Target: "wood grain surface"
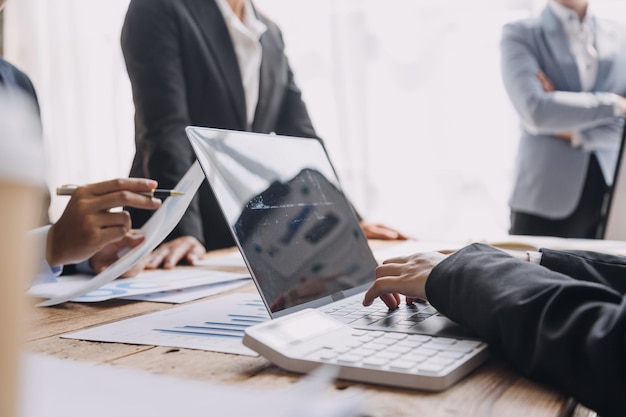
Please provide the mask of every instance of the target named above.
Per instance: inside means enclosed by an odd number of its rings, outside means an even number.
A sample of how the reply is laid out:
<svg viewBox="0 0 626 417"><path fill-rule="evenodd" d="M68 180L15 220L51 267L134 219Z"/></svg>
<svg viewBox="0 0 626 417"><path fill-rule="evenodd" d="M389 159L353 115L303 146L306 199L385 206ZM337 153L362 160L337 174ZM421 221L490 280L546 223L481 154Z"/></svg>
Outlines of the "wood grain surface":
<svg viewBox="0 0 626 417"><path fill-rule="evenodd" d="M174 375L193 379L247 386L284 386L298 381L300 376L280 369L261 357L251 357L188 349L81 341L61 338L62 334L93 326L175 307L169 304L118 300L90 304L68 303L53 307L39 308L33 307L38 300L32 300L27 346L28 351L47 354L55 357L145 370L152 373ZM494 358L445 392L436 393L363 384L338 380L331 389L338 390L364 390L367 394L367 416L489 417L559 417L573 415L575 404L564 396L547 387L532 382L522 377L501 360ZM256 292L254 285L250 284L231 292ZM576 412L580 413L584 411L579 407Z"/></svg>

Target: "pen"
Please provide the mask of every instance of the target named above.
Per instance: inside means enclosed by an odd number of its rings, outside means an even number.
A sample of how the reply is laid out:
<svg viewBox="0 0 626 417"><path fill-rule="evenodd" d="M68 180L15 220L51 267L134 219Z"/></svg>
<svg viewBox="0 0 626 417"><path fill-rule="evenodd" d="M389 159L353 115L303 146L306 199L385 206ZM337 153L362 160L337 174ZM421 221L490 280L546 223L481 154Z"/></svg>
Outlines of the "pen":
<svg viewBox="0 0 626 417"><path fill-rule="evenodd" d="M146 192L138 192L138 194L144 195L148 197L153 197L163 199L167 197L171 197L182 196L184 193L174 190L158 189L154 189ZM78 185L68 184L57 187L56 191L56 195L63 196L70 196L78 187Z"/></svg>

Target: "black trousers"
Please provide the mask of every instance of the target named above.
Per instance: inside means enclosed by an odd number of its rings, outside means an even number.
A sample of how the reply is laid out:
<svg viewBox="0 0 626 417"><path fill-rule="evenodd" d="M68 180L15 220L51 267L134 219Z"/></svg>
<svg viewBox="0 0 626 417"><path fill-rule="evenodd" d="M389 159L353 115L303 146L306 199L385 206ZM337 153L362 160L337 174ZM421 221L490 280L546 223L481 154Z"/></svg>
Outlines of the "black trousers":
<svg viewBox="0 0 626 417"><path fill-rule="evenodd" d="M508 233L518 235L551 236L573 238L601 238L598 233L602 221L604 200L609 188L606 183L596 157L592 154L588 168L585 184L577 207L571 215L563 219L555 220L512 210L510 217L511 225Z"/></svg>

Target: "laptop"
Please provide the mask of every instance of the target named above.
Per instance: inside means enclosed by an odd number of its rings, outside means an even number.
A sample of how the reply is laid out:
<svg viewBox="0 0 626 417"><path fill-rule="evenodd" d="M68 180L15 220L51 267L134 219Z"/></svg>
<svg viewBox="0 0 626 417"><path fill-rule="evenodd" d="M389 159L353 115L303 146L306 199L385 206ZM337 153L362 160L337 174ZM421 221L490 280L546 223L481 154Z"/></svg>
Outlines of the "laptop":
<svg viewBox="0 0 626 417"><path fill-rule="evenodd" d="M626 216L623 215L626 213L626 168L621 167L625 162L626 157L624 154L626 151L626 123L624 123L618 157L612 186L609 191L605 201L603 219L598 236L601 238L611 240L619 240L626 241Z"/></svg>
<svg viewBox="0 0 626 417"><path fill-rule="evenodd" d="M361 303L364 293L374 281L377 262L360 227L356 213L342 190L335 171L321 142L313 139L195 127L189 126L186 132L200 164L213 191L270 317L277 318L309 308L319 309L353 328L460 338L474 338L467 330L441 315L431 306L425 302L390 310L378 299L375 306L363 307Z"/></svg>

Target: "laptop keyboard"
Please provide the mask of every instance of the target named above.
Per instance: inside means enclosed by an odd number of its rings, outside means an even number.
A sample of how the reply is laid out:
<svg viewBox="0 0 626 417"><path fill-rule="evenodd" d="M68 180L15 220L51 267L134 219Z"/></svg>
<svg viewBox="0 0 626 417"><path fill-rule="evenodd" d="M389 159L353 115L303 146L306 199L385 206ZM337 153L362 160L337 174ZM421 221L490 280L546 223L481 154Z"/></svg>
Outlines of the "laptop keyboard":
<svg viewBox="0 0 626 417"><path fill-rule="evenodd" d="M327 307L321 308L325 313L338 320L353 327L373 329L403 331L409 331L415 326L426 319L434 315L438 314L437 310L425 302L418 302L408 305L401 304L396 310L390 310L380 299L376 299L373 305L366 307L362 306L360 297L348 299L345 303L335 303Z"/></svg>

